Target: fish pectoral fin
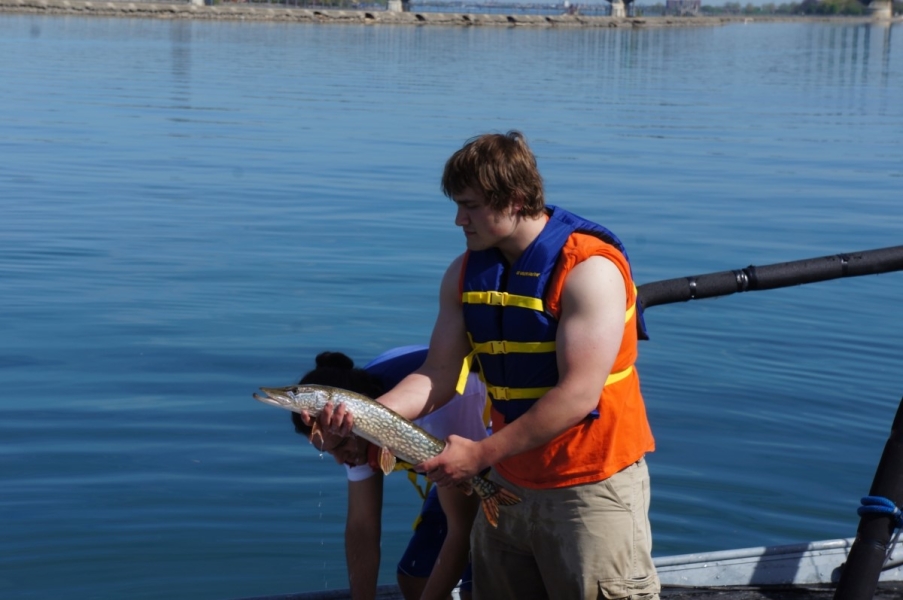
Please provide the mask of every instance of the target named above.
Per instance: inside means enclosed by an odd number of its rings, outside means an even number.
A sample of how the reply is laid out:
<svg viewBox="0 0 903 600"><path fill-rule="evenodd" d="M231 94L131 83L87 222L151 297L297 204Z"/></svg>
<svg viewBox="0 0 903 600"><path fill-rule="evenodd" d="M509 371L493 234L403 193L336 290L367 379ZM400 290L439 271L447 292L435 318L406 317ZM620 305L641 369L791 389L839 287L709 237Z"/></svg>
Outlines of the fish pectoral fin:
<svg viewBox="0 0 903 600"><path fill-rule="evenodd" d="M380 468L385 476L394 471L396 464L396 458L393 452L387 448L381 446L378 461Z"/></svg>
<svg viewBox="0 0 903 600"><path fill-rule="evenodd" d="M318 421L314 421L314 422L311 428L310 439L311 444L316 448L322 452L325 445L325 440L321 429Z"/></svg>

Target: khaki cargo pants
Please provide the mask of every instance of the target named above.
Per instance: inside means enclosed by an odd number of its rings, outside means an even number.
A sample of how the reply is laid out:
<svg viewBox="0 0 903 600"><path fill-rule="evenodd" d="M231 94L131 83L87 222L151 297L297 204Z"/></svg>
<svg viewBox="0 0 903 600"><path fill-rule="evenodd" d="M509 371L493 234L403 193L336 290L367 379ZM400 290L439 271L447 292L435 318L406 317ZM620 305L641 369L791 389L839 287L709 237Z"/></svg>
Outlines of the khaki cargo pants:
<svg viewBox="0 0 903 600"><path fill-rule="evenodd" d="M481 511L474 525L471 542L474 600L581 599L605 599L658 600L660 586L651 557L651 535L648 513L650 500L649 477L645 461L641 460L602 482L558 489L536 490L515 486L493 471L489 477L521 497L522 503L501 508L497 530L490 526Z"/></svg>

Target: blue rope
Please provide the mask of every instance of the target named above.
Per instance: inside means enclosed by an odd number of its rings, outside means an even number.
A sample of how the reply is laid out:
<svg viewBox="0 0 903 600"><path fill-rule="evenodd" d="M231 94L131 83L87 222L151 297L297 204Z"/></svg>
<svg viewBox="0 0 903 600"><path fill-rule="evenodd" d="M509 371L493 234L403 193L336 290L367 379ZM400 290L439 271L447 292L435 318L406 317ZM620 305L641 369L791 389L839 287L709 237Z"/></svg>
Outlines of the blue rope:
<svg viewBox="0 0 903 600"><path fill-rule="evenodd" d="M903 528L903 511L887 498L875 496L866 496L861 499L861 505L857 510L857 515L862 516L869 514L881 514L891 516L895 522L896 528Z"/></svg>
<svg viewBox="0 0 903 600"><path fill-rule="evenodd" d="M895 505L895 503L888 498L876 496L866 496L861 499L861 505L857 510L857 515L862 516L869 514L881 514L891 516L894 521L896 531L887 549L885 557L885 564L890 559L903 527L903 511Z"/></svg>

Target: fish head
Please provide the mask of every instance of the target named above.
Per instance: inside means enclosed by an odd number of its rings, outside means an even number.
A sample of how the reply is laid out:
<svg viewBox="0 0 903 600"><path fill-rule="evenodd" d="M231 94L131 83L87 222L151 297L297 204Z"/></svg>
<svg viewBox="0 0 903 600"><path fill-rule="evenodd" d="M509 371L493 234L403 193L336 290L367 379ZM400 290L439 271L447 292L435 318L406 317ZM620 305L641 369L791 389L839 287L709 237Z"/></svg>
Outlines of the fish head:
<svg viewBox="0 0 903 600"><path fill-rule="evenodd" d="M312 416L319 414L331 397L331 389L326 387L315 385L294 385L280 388L259 388L264 395L253 394L254 398L264 403L276 406L295 412L305 411Z"/></svg>

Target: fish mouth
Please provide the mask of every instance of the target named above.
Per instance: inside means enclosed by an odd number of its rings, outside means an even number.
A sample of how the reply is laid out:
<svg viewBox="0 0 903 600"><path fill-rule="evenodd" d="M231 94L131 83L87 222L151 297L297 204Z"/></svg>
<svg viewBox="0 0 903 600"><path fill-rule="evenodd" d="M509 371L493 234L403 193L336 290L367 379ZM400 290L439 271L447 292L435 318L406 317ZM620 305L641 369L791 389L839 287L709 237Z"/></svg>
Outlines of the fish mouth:
<svg viewBox="0 0 903 600"><path fill-rule="evenodd" d="M273 388L261 387L260 390L265 396L258 395L256 392L252 394L253 398L261 402L272 405L282 407L286 407L291 406L294 395L292 392L292 387Z"/></svg>

